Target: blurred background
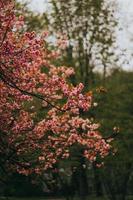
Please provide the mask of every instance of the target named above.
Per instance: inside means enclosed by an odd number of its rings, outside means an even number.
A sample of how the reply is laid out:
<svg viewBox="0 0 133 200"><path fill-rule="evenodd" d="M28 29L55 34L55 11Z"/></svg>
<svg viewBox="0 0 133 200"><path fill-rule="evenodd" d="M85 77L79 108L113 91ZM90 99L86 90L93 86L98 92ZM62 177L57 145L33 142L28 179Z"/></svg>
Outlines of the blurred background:
<svg viewBox="0 0 133 200"><path fill-rule="evenodd" d="M49 31L48 42L49 48L56 48L54 44L60 38L67 41L67 46L61 50L62 57L56 61L55 65L64 65L69 67L73 66L76 73L71 79L72 83L76 84L82 81L85 85L85 90L92 90L95 98L95 110L92 109L87 115L97 120L101 125L101 132L106 136L112 133L114 129L119 129L119 133L115 139L114 146L115 155L105 159L104 166L98 168L96 162L92 163L88 163L82 155L82 149L78 146L74 146L71 150L71 157L66 160L60 162L55 165L52 170L47 170L43 175L39 176L31 175L27 177L17 174L11 174L8 178L8 185L3 187L1 182L0 192L2 196L16 196L16 198L34 197L48 199L48 198L59 199L104 200L133 200L133 107L133 2L130 0L119 0L115 1L99 0L38 0L24 1L16 1L16 10L17 14L23 14L26 21L25 29L29 31L35 31L39 33L45 31Z"/></svg>

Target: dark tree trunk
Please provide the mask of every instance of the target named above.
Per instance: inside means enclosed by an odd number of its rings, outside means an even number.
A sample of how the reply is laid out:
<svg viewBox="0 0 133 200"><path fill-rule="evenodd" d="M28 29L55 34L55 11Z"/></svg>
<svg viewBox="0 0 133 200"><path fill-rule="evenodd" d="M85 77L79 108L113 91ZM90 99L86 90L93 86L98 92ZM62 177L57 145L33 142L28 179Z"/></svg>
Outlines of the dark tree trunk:
<svg viewBox="0 0 133 200"><path fill-rule="evenodd" d="M97 198L98 197L99 197L103 196L103 192L101 179L100 176L99 171L94 162L93 166L94 178L94 184Z"/></svg>

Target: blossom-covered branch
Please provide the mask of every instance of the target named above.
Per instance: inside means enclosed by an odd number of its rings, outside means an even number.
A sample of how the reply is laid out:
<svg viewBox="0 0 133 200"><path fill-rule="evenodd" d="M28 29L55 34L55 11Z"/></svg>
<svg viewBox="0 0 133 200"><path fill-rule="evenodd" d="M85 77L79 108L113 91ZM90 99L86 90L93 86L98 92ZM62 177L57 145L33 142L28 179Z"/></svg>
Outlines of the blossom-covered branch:
<svg viewBox="0 0 133 200"><path fill-rule="evenodd" d="M12 1L8 0L6 1L0 1L0 57L0 128L1 126L0 135L1 144L0 151L0 159L7 170L13 170L26 175L33 172L40 173L44 170L50 167L60 159L69 157L69 148L75 144L80 144L84 149L84 155L88 160L92 162L96 160L97 156L103 157L107 156L111 148L110 142L104 139L99 132L99 124L94 123L91 119L83 118L80 114L80 110L89 112L89 110L92 106L92 92L83 93L84 86L81 82L77 86L73 86L68 79L74 73L73 68L68 68L64 66L56 66L52 63L58 58L58 53L55 51L50 51L47 47L46 38L46 34L37 35L33 32L24 32L24 20L22 16L16 17L14 11L14 5ZM42 116L38 118L40 110L42 111ZM6 158L3 160L3 155Z"/></svg>

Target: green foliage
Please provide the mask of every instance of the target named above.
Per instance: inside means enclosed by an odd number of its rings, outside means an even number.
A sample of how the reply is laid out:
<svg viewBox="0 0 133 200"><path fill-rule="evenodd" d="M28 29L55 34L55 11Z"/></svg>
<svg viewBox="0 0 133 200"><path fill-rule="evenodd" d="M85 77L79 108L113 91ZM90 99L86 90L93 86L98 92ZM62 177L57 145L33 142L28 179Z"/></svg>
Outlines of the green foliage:
<svg viewBox="0 0 133 200"><path fill-rule="evenodd" d="M133 99L133 72L126 72L118 69L114 69L111 73L106 80L106 92L99 94L97 100L98 104L97 110L95 114L96 118L101 122L101 130L106 136L111 135L113 127L119 127L120 131L115 138L114 145L115 150L117 150L116 155L108 157L105 162L105 166L99 173L106 191L110 199L125 199L130 187L130 193L131 191L132 170L133 164L132 150L133 142L133 122L132 124L133 118L133 109L132 105Z"/></svg>
<svg viewBox="0 0 133 200"><path fill-rule="evenodd" d="M132 157L129 150L131 149L132 143L132 138L133 122L132 124L133 118L133 110L132 106L133 98L133 73L131 72L118 71L114 70L111 74L111 75L107 77L106 84L106 88L107 92L100 95L99 96L97 102L98 100L99 105L97 108L96 114L96 118L101 121L101 126L103 127L103 131L108 133L112 132L112 128L115 127L119 127L120 129L120 133L118 137L118 142L120 146L122 145L124 149L128 151L128 152L127 156L130 160ZM122 154L123 158L124 154Z"/></svg>

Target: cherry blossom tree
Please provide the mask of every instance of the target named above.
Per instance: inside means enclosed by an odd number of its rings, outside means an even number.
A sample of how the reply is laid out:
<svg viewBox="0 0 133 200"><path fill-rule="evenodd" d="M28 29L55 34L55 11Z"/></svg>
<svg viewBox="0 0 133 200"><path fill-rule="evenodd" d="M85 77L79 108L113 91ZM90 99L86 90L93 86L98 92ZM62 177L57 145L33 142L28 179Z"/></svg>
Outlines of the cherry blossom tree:
<svg viewBox="0 0 133 200"><path fill-rule="evenodd" d="M81 83L76 86L74 86L70 83L69 78L74 72L73 68L68 68L64 66L54 66L53 63L60 55L60 51L52 51L48 49L46 40L47 34L45 31L42 35L37 35L33 32L25 32L24 30L25 26L23 16L16 17L15 12L14 3L10 0L0 0L0 155L1 169L6 172L11 171L17 171L20 173L27 175L34 172L36 173L40 173L44 170L52 167L59 159L66 158L69 156L69 148L76 143L84 147L84 155L88 160L92 162L96 160L97 156L104 157L108 155L111 148L110 137L105 139L101 135L99 131L99 124L95 123L90 119L82 117L81 111L86 112L93 106L92 92L83 93L83 84ZM39 112L37 108L38 104L43 112L41 119L37 117Z"/></svg>

